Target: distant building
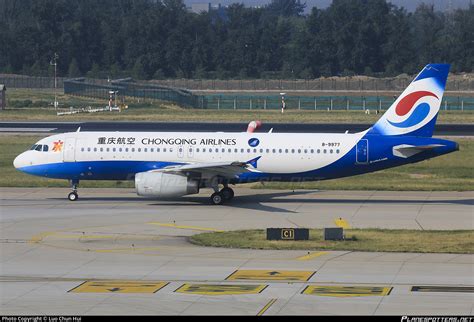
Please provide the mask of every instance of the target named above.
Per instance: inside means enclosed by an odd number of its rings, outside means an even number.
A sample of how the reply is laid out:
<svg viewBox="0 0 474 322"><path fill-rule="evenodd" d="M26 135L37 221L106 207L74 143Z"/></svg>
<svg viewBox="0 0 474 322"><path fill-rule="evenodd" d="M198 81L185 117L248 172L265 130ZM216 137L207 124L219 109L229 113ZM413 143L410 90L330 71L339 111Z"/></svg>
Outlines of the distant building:
<svg viewBox="0 0 474 322"><path fill-rule="evenodd" d="M188 8L188 10L194 13L198 13L197 14L204 12L210 12L211 10L215 10L219 12L220 13L221 12L223 8L220 3L215 5L211 3L192 3Z"/></svg>
<svg viewBox="0 0 474 322"><path fill-rule="evenodd" d="M190 8L189 8L191 12L199 14L200 13L205 12L209 12L211 9L211 3L193 3Z"/></svg>

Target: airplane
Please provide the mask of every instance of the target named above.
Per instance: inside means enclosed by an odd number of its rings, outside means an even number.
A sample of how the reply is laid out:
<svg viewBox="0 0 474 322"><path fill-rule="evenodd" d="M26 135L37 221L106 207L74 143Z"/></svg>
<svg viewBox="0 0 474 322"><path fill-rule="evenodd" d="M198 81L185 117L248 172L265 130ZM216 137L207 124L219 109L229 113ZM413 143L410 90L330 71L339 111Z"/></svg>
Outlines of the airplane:
<svg viewBox="0 0 474 322"><path fill-rule="evenodd" d="M243 133L143 132L83 132L79 131L54 135L40 140L29 149L15 158L14 163L15 168L25 173L43 177L69 180L72 189L67 198L72 201L78 200L77 186L81 180L134 180L137 195L164 200L197 193L203 188L210 188L214 190L210 198L211 204L219 205L229 201L234 197L234 191L229 185L252 182L285 181L311 181L332 179L357 175L422 161L459 150L459 143L432 137L445 88L450 66L446 64L428 64L416 77L374 125L367 130L357 133L276 133L271 131L267 133Z"/></svg>

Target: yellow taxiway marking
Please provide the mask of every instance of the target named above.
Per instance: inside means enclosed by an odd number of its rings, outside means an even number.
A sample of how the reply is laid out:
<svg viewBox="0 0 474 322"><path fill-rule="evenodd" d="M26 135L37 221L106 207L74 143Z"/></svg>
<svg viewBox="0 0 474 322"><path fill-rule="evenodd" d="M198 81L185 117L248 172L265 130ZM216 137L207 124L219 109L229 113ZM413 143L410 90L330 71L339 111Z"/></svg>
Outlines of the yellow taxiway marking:
<svg viewBox="0 0 474 322"><path fill-rule="evenodd" d="M31 237L28 243L39 243L45 238L50 235L52 235L56 233L54 232L42 232L44 233L37 234Z"/></svg>
<svg viewBox="0 0 474 322"><path fill-rule="evenodd" d="M241 285L237 284L233 285L227 285L205 284L183 284L174 292L191 294L210 295L228 295L251 294L257 294L262 292L268 285Z"/></svg>
<svg viewBox="0 0 474 322"><path fill-rule="evenodd" d="M167 227L179 229L185 229L190 230L203 231L222 232L224 232L224 230L218 230L218 229L202 227L192 226L178 225L169 223L149 222L148 224L156 225L164 227Z"/></svg>
<svg viewBox="0 0 474 322"><path fill-rule="evenodd" d="M303 290L302 294L323 296L340 297L348 297L371 296L386 296L390 294L392 287L376 287L366 286L368 287L360 286L308 286Z"/></svg>
<svg viewBox="0 0 474 322"><path fill-rule="evenodd" d="M155 293L164 287L169 283L165 282L139 281L87 281L70 290L69 292L80 293Z"/></svg>
<svg viewBox="0 0 474 322"><path fill-rule="evenodd" d="M348 229L350 228L350 226L348 222L342 218L337 218L334 220L336 225L341 228Z"/></svg>
<svg viewBox="0 0 474 322"><path fill-rule="evenodd" d="M237 270L225 279L228 280L280 280L303 281L307 281L317 272L311 271L294 271L272 270Z"/></svg>
<svg viewBox="0 0 474 322"><path fill-rule="evenodd" d="M261 316L278 300L276 299L271 299L257 314L257 316Z"/></svg>
<svg viewBox="0 0 474 322"><path fill-rule="evenodd" d="M316 252L310 253L306 255L296 258L298 260L308 260L324 255L328 253L329 252L323 251L319 252Z"/></svg>

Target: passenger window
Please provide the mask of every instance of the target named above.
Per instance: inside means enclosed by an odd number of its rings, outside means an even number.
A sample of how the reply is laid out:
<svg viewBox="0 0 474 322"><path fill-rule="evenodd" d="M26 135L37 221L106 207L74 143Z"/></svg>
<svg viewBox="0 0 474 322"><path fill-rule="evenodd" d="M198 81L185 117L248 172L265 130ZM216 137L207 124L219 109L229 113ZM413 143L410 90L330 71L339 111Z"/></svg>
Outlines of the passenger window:
<svg viewBox="0 0 474 322"><path fill-rule="evenodd" d="M144 148L144 152L147 152L147 148Z"/></svg>
<svg viewBox="0 0 474 322"><path fill-rule="evenodd" d="M278 152L281 153L282 153L282 149L279 149Z"/></svg>
<svg viewBox="0 0 474 322"><path fill-rule="evenodd" d="M122 148L120 146L119 151L120 152L122 152Z"/></svg>
<svg viewBox="0 0 474 322"><path fill-rule="evenodd" d="M160 148L157 148L157 152L160 152Z"/></svg>
<svg viewBox="0 0 474 322"><path fill-rule="evenodd" d="M307 150L305 148L304 153L307 154Z"/></svg>
<svg viewBox="0 0 474 322"><path fill-rule="evenodd" d="M97 148L94 148L94 152L97 152Z"/></svg>
<svg viewBox="0 0 474 322"><path fill-rule="evenodd" d="M231 153L232 151L233 150L229 148L228 151L228 153Z"/></svg>
<svg viewBox="0 0 474 322"><path fill-rule="evenodd" d="M223 147L222 150L223 154L225 151L225 149Z"/></svg>
<svg viewBox="0 0 474 322"><path fill-rule="evenodd" d="M236 147L234 150L234 153L238 153L238 149Z"/></svg>
<svg viewBox="0 0 474 322"><path fill-rule="evenodd" d="M154 148L150 148L150 152L154 152Z"/></svg>
<svg viewBox="0 0 474 322"><path fill-rule="evenodd" d="M333 149L330 149L330 153L332 154L333 153Z"/></svg>
<svg viewBox="0 0 474 322"><path fill-rule="evenodd" d="M337 148L336 153L339 154L340 152L339 148L338 150Z"/></svg>
<svg viewBox="0 0 474 322"><path fill-rule="evenodd" d="M292 148L291 153L295 153L295 149L293 149Z"/></svg>
<svg viewBox="0 0 474 322"><path fill-rule="evenodd" d="M140 152L141 152L141 148L138 148L137 151Z"/></svg>
<svg viewBox="0 0 474 322"><path fill-rule="evenodd" d="M89 148L88 146L87 151L90 152L91 150L90 146Z"/></svg>
<svg viewBox="0 0 474 322"><path fill-rule="evenodd" d="M320 154L320 149L317 149L317 153Z"/></svg>
<svg viewBox="0 0 474 322"><path fill-rule="evenodd" d="M241 149L241 153L244 153L245 150L242 148Z"/></svg>
<svg viewBox="0 0 474 322"><path fill-rule="evenodd" d="M260 153L263 153L263 149L260 149Z"/></svg>
<svg viewBox="0 0 474 322"><path fill-rule="evenodd" d="M81 152L84 152L84 147L82 147L81 150Z"/></svg>
<svg viewBox="0 0 474 322"><path fill-rule="evenodd" d="M287 149L285 149L285 153L288 153L289 150Z"/></svg>
<svg viewBox="0 0 474 322"><path fill-rule="evenodd" d="M323 153L326 154L327 152L326 148L325 150L324 148Z"/></svg>
<svg viewBox="0 0 474 322"><path fill-rule="evenodd" d="M101 152L103 152L103 148L101 146L100 151Z"/></svg>
<svg viewBox="0 0 474 322"><path fill-rule="evenodd" d="M114 152L116 152L116 148L115 147L111 150Z"/></svg>
<svg viewBox="0 0 474 322"><path fill-rule="evenodd" d="M276 153L276 149L272 149L272 152L275 153Z"/></svg>
<svg viewBox="0 0 474 322"><path fill-rule="evenodd" d="M106 152L109 152L110 150L111 149L107 147L106 150Z"/></svg>
<svg viewBox="0 0 474 322"><path fill-rule="evenodd" d="M167 152L167 149L165 148L163 148L163 152Z"/></svg>
<svg viewBox="0 0 474 322"><path fill-rule="evenodd" d="M314 153L314 149L312 149L310 151L312 155Z"/></svg>

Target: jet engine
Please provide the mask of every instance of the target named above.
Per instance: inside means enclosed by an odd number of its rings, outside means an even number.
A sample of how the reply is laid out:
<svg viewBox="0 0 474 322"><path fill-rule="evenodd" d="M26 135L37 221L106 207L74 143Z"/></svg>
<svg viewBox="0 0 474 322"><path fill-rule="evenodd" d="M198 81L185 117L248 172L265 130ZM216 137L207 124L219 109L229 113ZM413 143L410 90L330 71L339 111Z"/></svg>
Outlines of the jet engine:
<svg viewBox="0 0 474 322"><path fill-rule="evenodd" d="M162 198L167 198L178 197L186 195L199 193L199 181L191 179L183 175L160 172L142 172L135 175L135 186L138 195L147 197Z"/></svg>

